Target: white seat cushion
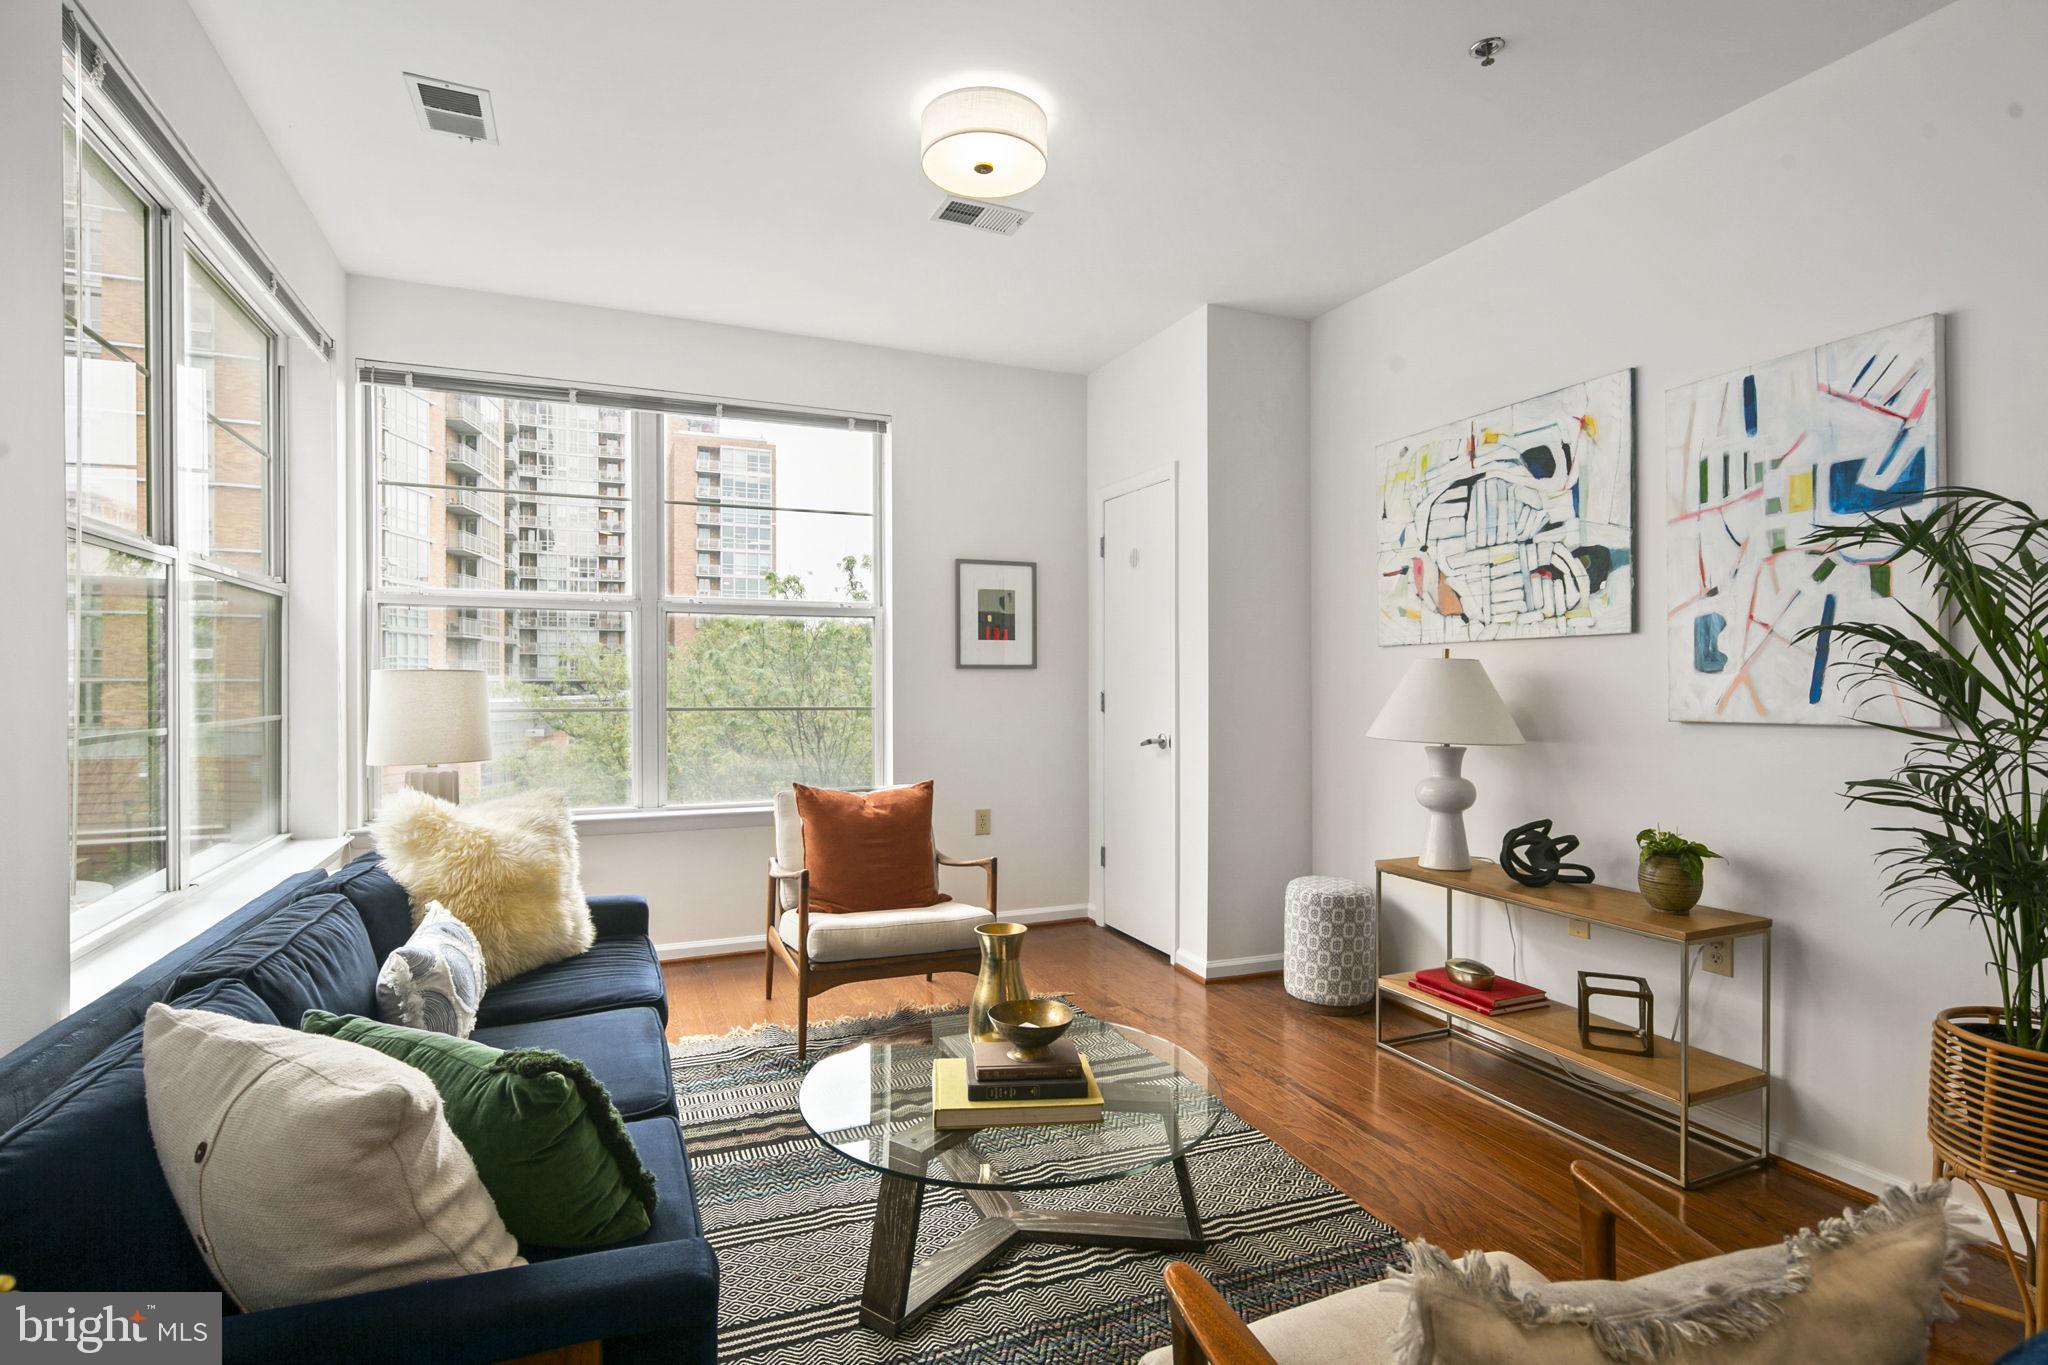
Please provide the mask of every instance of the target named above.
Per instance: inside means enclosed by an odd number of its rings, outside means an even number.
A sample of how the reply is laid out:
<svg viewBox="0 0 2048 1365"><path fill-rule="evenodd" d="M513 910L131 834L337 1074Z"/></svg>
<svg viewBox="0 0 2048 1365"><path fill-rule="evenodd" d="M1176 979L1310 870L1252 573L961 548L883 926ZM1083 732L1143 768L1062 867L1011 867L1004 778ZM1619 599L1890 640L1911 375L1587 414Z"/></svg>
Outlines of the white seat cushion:
<svg viewBox="0 0 2048 1365"><path fill-rule="evenodd" d="M956 902L946 902L933 906L909 909L836 913L812 912L809 918L809 960L818 963L923 954L977 948L975 927L993 921L994 915L986 909ZM793 909L781 915L778 928L783 942L796 952L799 916Z"/></svg>
<svg viewBox="0 0 2048 1365"><path fill-rule="evenodd" d="M1383 1280L1339 1292L1250 1323L1252 1332L1281 1365L1384 1365L1393 1359L1388 1346L1401 1324L1410 1300L1405 1281ZM1487 1253L1488 1261L1507 1268L1516 1288L1530 1288L1548 1281L1531 1266L1509 1253ZM1171 1365L1171 1347L1161 1347L1144 1356L1139 1365Z"/></svg>

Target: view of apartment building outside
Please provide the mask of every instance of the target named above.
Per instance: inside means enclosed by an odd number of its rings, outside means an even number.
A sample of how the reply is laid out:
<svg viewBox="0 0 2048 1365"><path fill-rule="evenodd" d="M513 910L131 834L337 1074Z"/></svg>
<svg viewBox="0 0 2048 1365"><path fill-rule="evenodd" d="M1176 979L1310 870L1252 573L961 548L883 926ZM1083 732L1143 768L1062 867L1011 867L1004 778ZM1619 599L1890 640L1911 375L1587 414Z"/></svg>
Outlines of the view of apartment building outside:
<svg viewBox="0 0 2048 1365"><path fill-rule="evenodd" d="M477 668L492 676L493 761L464 772L472 795L560 785L577 805L624 805L630 798L629 612L545 602L550 594L625 595L630 592L633 537L630 476L635 415L627 409L376 384L369 386L368 421L378 483L378 580L385 589L403 592L440 589L501 595L497 606L382 603L377 613L379 667ZM775 445L759 438L720 438L711 419L665 417L661 431L671 480L685 470L695 505L671 506L663 578L669 594L768 597L775 573ZM503 606L503 594L533 595L535 606ZM676 617L676 624L686 644L696 618ZM394 769L381 778L387 792L404 780Z"/></svg>
<svg viewBox="0 0 2048 1365"><path fill-rule="evenodd" d="M171 864L171 803L175 794L187 873L277 832L281 799L282 701L280 682L281 599L219 571L270 579L277 568L272 540L275 338L193 247L152 252L156 210L94 145L66 139L78 159L79 197L66 200L65 282L68 488L72 525L72 800L75 902L88 905L124 888L159 889ZM168 270L180 276L173 358L155 354L151 308L169 294L152 274ZM177 412L168 425L152 410L168 379ZM180 764L171 772L172 724L178 725ZM177 658L170 657L173 615L180 621ZM169 451L154 449L167 426Z"/></svg>

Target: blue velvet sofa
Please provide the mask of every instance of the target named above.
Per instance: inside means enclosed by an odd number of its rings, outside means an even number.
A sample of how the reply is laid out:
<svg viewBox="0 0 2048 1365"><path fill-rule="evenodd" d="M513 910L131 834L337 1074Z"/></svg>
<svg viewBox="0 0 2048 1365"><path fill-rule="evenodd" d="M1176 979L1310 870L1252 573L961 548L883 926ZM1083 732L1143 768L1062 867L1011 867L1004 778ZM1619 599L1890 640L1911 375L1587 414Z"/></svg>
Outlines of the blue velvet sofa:
<svg viewBox="0 0 2048 1365"><path fill-rule="evenodd" d="M218 1290L163 1180L146 1121L139 1024L155 1000L295 1026L307 1008L371 1015L377 966L411 929L407 896L371 855L332 874L309 872L277 886L202 936L0 1059L0 1270L15 1276L21 1289L87 1292ZM660 1190L651 1230L628 1243L573 1254L526 1247L527 1266L242 1315L225 1304L224 1352L230 1362L490 1362L600 1339L605 1362L715 1362L718 1261L701 1234L665 1046L666 997L641 897L610 896L590 899L598 937L586 954L505 981L487 991L474 1037L498 1047L545 1046L583 1060L607 1086Z"/></svg>

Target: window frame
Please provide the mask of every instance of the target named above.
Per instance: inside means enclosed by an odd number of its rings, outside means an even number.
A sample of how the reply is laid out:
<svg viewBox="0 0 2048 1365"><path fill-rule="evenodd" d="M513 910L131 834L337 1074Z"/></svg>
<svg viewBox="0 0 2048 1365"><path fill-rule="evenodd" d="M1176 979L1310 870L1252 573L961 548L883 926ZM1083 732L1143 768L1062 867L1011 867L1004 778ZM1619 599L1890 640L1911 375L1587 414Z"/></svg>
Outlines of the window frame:
<svg viewBox="0 0 2048 1365"><path fill-rule="evenodd" d="M79 171L88 148L138 197L147 212L148 397L145 530L137 532L91 517L79 503L67 498L66 541L78 563L88 545L143 559L163 568L165 591L163 657L164 868L81 906L77 902L79 702L78 609L75 605L68 660L67 737L68 924L73 955L95 951L143 924L192 888L232 875L245 861L289 838L291 617L284 515L290 440L286 369L290 324L267 293L256 289L198 205L178 190L178 178L141 150L145 140L98 104L91 81L72 81L67 68L63 116L78 140ZM198 260L266 334L264 396L271 428L264 526L269 573L252 573L187 547L178 524L177 378L186 356L185 274L187 254ZM221 858L191 851L186 784L198 687L191 668L196 611L192 586L204 578L276 598L277 830ZM85 223L80 220L79 297L83 308ZM66 432L66 452L82 462L86 452L71 447L79 427ZM74 566L70 591L81 602L83 585ZM66 322L66 366L75 363L69 349L73 324ZM84 404L82 374L75 402Z"/></svg>
<svg viewBox="0 0 2048 1365"><path fill-rule="evenodd" d="M571 808L578 823L715 824L733 816L772 811L773 792L751 801L676 804L668 801L668 620L672 615L833 618L870 621L872 786L888 786L893 768L888 502L891 424L886 416L795 406L744 404L680 392L591 386L443 367L415 367L358 359L354 410L359 436L353 445L364 471L361 488L364 530L360 548L366 575L360 638L365 642L358 671L359 725L366 715L370 673L381 665L381 621L383 608L603 611L628 618L629 804ZM511 402L530 387L539 397L628 410L628 580L621 593L544 592L450 588L387 589L382 582L380 492L384 485L375 442L374 385L402 383L404 387L455 394L474 393ZM873 585L869 601L851 603L670 593L667 571L670 532L663 424L682 411L724 418L731 407L735 418L834 426L840 419L869 436ZM358 810L365 821L374 815L379 789L376 768L358 763Z"/></svg>

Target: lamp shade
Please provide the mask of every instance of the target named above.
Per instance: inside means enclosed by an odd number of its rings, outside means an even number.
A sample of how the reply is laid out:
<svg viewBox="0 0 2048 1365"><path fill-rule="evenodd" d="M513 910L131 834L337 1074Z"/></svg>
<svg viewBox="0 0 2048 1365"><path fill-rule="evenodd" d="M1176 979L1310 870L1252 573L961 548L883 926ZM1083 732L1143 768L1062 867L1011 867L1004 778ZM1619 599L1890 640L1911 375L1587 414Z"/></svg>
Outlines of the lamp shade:
<svg viewBox="0 0 2048 1365"><path fill-rule="evenodd" d="M487 678L482 671L470 670L421 669L417 670L376 670L371 673L365 762L372 766L450 764L485 760L491 756Z"/></svg>
<svg viewBox="0 0 2048 1365"><path fill-rule="evenodd" d="M1442 657L1417 660L1397 685L1367 733L1371 738L1445 745L1519 745L1525 740L1478 659Z"/></svg>
<svg viewBox="0 0 2048 1365"><path fill-rule="evenodd" d="M978 86L954 90L935 99L926 107L921 120L921 154L923 171L934 184L951 194L986 200L1020 194L1038 183L1047 169L1047 119L1042 107L1024 95L1000 87Z"/></svg>

